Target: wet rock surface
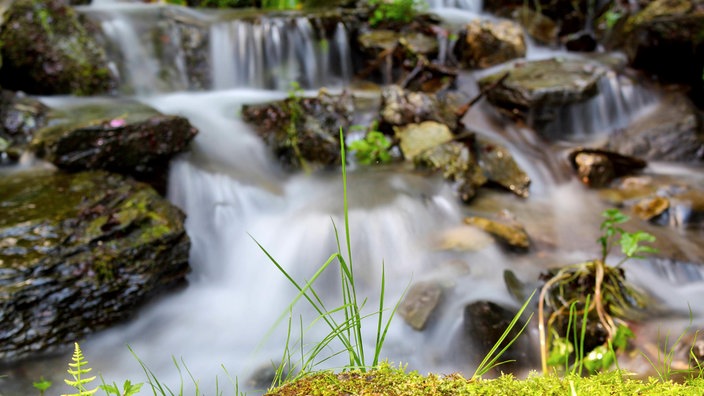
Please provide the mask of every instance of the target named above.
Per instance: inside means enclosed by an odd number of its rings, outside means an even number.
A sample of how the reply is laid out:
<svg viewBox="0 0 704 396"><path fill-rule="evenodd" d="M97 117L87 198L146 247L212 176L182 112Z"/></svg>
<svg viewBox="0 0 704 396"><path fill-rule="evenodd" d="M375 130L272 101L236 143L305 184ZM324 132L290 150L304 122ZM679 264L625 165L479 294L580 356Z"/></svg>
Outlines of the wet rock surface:
<svg viewBox="0 0 704 396"><path fill-rule="evenodd" d="M471 343L472 354L480 361L482 357L487 355L490 350L499 340L516 314L516 311L490 301L480 300L467 305L464 309L462 332L465 342ZM525 322L520 318L500 346L499 350L506 346L510 340L517 337L516 341L502 356L502 360L508 363L500 365L500 371L506 373L515 373L526 367L533 367L537 363L539 354L534 351L528 332L519 333Z"/></svg>
<svg viewBox="0 0 704 396"><path fill-rule="evenodd" d="M28 0L13 1L4 17L5 21L0 28L0 58L2 58L2 73L0 73L0 84L6 89L23 91L27 93L41 95L64 94L91 95L111 91L116 85L116 79L109 68L105 52L92 37L99 32L97 28L79 17L71 7L59 0L40 1Z"/></svg>
<svg viewBox="0 0 704 396"><path fill-rule="evenodd" d="M482 217L472 216L464 219L464 223L481 229L495 237L499 242L510 250L519 251L526 251L530 246L530 240L527 233L522 225L508 216L502 216L501 218L491 219Z"/></svg>
<svg viewBox="0 0 704 396"><path fill-rule="evenodd" d="M521 26L509 21L483 21L477 20L469 23L459 33L458 43L455 47L455 54L462 65L469 68L486 68L525 56L526 47Z"/></svg>
<svg viewBox="0 0 704 396"><path fill-rule="evenodd" d="M459 125L459 118L456 112L459 106L456 102L456 98L448 96L441 96L419 92L408 91L397 85L386 86L382 91L382 101L379 114L380 118L379 127L381 131L391 131L394 126L401 126L412 123L420 123L424 121L433 121L445 125L454 133Z"/></svg>
<svg viewBox="0 0 704 396"><path fill-rule="evenodd" d="M12 360L64 347L86 335L132 316L136 308L149 298L182 282L188 270L189 239L184 230L182 212L160 197L148 186L117 175L98 171L69 174L59 172L37 171L0 177L0 333L0 360Z"/></svg>
<svg viewBox="0 0 704 396"><path fill-rule="evenodd" d="M633 174L646 167L647 163L641 159L606 150L596 149L579 148L572 151L569 155L569 161L576 172L581 182L590 187L596 188L607 187L615 178Z"/></svg>
<svg viewBox="0 0 704 396"><path fill-rule="evenodd" d="M477 161L488 181L501 187L521 197L526 198L529 194L529 188L531 181L530 177L520 168L508 150L503 146L491 140L481 136L477 136L475 141L476 149Z"/></svg>
<svg viewBox="0 0 704 396"><path fill-rule="evenodd" d="M656 0L649 3L637 13L627 19L623 28L623 48L633 66L655 74L667 81L690 83L701 80L701 71L704 64L704 38L699 34L704 28L704 6L700 1L690 0Z"/></svg>
<svg viewBox="0 0 704 396"><path fill-rule="evenodd" d="M353 101L349 94L333 95L321 90L317 97L308 98L300 97L293 97L280 101L257 105L244 105L242 111L243 119L251 124L267 144L284 167L291 170L338 165L340 161L340 152L339 133L340 129L346 130L352 121Z"/></svg>
<svg viewBox="0 0 704 396"><path fill-rule="evenodd" d="M639 118L625 128L611 135L605 148L625 155L634 156L650 161L665 161L689 163L700 162L704 160L704 133L702 129L701 117L698 111L693 105L688 98L681 94L671 94L654 109L646 115Z"/></svg>
<svg viewBox="0 0 704 396"><path fill-rule="evenodd" d="M138 177L164 174L168 169L168 162L176 154L186 150L191 141L198 132L186 118L161 114L151 108L135 103L112 103L78 106L66 109L55 114L50 126L41 129L36 132L31 144L31 149L40 157L63 169L73 171L103 169Z"/></svg>
<svg viewBox="0 0 704 396"><path fill-rule="evenodd" d="M523 114L524 118L529 109L538 109L548 107L557 107L587 100L598 93L597 83L604 73L604 68L594 63L572 59L564 59L552 58L544 60L532 61L518 63L511 67L485 77L479 80L479 86L483 89L502 79L505 73L510 74L502 82L487 92L487 100L494 105L512 114Z"/></svg>
<svg viewBox="0 0 704 396"><path fill-rule="evenodd" d="M46 123L46 117L49 109L38 100L8 91L2 91L0 94L0 164L12 162L16 161L19 157L26 149L32 138L35 131Z"/></svg>
<svg viewBox="0 0 704 396"><path fill-rule="evenodd" d="M427 281L414 284L410 289L399 306L398 311L399 315L404 319L409 326L416 330L421 331L427 326L428 321L440 302L443 294L442 286L437 282Z"/></svg>

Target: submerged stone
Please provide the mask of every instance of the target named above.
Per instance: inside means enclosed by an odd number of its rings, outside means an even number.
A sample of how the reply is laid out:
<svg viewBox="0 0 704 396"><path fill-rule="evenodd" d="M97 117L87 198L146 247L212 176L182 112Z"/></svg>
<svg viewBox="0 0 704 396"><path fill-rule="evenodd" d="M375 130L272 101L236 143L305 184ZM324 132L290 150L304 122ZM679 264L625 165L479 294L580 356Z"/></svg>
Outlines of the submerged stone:
<svg viewBox="0 0 704 396"><path fill-rule="evenodd" d="M184 214L148 186L117 175L100 171L69 174L58 172L41 171L14 174L0 178L0 360L12 360L65 347L89 334L132 316L136 308L149 298L182 282L187 272L190 243L183 226Z"/></svg>
<svg viewBox="0 0 704 396"><path fill-rule="evenodd" d="M513 220L509 221L501 220L494 220L486 218L473 216L464 219L465 224L477 227L492 235L505 246L513 250L526 251L530 246L530 240L523 226Z"/></svg>
<svg viewBox="0 0 704 396"><path fill-rule="evenodd" d="M13 2L5 14L5 21L0 28L0 57L2 61L2 73L0 73L0 85L7 89L23 91L30 94L46 95L61 94L87 95L108 92L116 86L116 78L109 69L104 49L99 46L93 37L99 30L87 21L81 20L74 10L64 2L59 0L38 1L32 0L18 0Z"/></svg>
<svg viewBox="0 0 704 396"><path fill-rule="evenodd" d="M421 331L425 329L432 314L437 307L442 297L443 291L442 287L439 283L430 281L417 283L411 287L398 308L399 315L404 319L409 326L416 330Z"/></svg>

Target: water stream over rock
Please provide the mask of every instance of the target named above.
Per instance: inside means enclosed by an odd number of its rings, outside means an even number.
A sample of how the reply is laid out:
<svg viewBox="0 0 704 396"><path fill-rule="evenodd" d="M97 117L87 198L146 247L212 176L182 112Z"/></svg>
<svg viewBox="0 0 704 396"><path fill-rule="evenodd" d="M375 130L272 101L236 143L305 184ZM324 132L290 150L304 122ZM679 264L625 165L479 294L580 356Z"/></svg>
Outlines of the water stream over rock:
<svg viewBox="0 0 704 396"><path fill-rule="evenodd" d="M188 367L205 394L213 393L217 374L221 390L227 382L221 364L250 392L262 391L247 381L253 374L279 360L286 335L285 323L272 328L297 293L256 245L262 244L297 280L309 279L336 249L334 225L344 238L343 193L339 171L285 174L252 127L241 120L241 106L285 98L291 82L297 80L311 97L320 86L336 92L349 87L358 98L378 98L378 92L356 89L351 85L353 64L348 32L343 22L328 23L324 17L257 16L103 2L80 10L99 21L115 55L124 93L164 113L184 116L199 129L191 151L172 161L167 197L187 214L186 226L191 242L189 286L149 304L132 321L80 341L90 363L109 383L127 378L140 383L144 373L125 345L129 345L162 382L176 388L180 377L173 360ZM460 203L450 184L395 164L387 168L366 168L351 164L349 178L350 234L360 296L369 296L368 307L376 307L383 263L386 274L386 301L390 304L398 300L409 285L429 280L443 286L442 301L424 332L415 331L398 316L391 325L383 356L423 372L460 372L471 375L478 361L472 342L463 336L463 314L466 305L482 299L514 307L521 305L506 289L503 270L511 270L530 287L544 268L593 258L598 252L600 212L610 206L599 193L580 184L567 163L567 150L578 142L596 142L652 110L660 100L659 93L615 72L606 71L599 81L599 94L584 102L564 106L542 130L542 137L532 129L530 115L524 124L509 122L485 100L472 107L462 120L476 132L505 145L532 181L528 200L494 190L483 190L468 207ZM662 258L628 263L628 279L652 292L672 311L684 314L650 322L646 328L681 329L690 307L698 323L704 314L704 277L699 266L704 256L702 226L668 228L639 221L636 226L657 235ZM524 225L534 247L528 254L509 253L485 234L462 223L467 215L490 216L506 209ZM654 162L645 170L645 177L685 180L688 185L704 189L701 168ZM43 376L61 385L69 354L24 364L18 371L30 381ZM462 23L481 15L481 1L429 1L451 23ZM514 64L508 63L476 73L462 72L457 84L471 96L478 93L477 80ZM338 299L338 275L332 271L318 281L322 298ZM531 45L523 62L568 54ZM51 97L44 101L60 108L66 98ZM32 391L17 383L8 395ZM311 343L323 336L314 330L305 336ZM566 139L558 140L557 130L573 131ZM335 358L324 365L334 368L345 363ZM303 309L304 325L315 316Z"/></svg>

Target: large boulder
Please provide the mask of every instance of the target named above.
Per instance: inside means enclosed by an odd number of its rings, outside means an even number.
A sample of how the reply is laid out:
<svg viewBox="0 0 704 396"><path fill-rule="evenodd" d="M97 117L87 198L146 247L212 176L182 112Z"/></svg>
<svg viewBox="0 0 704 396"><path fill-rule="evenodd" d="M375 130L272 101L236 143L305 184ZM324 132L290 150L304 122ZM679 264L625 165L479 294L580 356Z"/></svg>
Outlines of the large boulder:
<svg viewBox="0 0 704 396"><path fill-rule="evenodd" d="M661 80L686 83L696 88L701 86L702 69L704 65L704 37L701 33L704 29L704 7L701 1L695 0L656 0L651 2L639 12L628 18L623 29L623 48L633 66L658 75Z"/></svg>
<svg viewBox="0 0 704 396"><path fill-rule="evenodd" d="M105 53L92 37L98 30L87 21L80 20L74 10L64 2L60 0L37 1L33 0L17 0L12 3L5 15L5 21L0 28L0 57L2 61L0 84L6 89L21 90L27 93L42 95L65 94L87 95L108 92L116 86L116 80L109 68Z"/></svg>
<svg viewBox="0 0 704 396"><path fill-rule="evenodd" d="M101 171L70 174L60 172L38 171L0 177L0 320L0 360L15 359L66 346L88 334L127 318L150 297L182 282L188 270L189 239L184 229L182 212L159 196L147 185Z"/></svg>
<svg viewBox="0 0 704 396"><path fill-rule="evenodd" d="M149 107L135 103L121 103L109 102L71 107L55 113L51 125L36 131L31 147L39 157L51 162L60 168L72 171L103 169L112 171L150 180L166 172L169 160L176 154L185 150L198 132L185 117L164 115Z"/></svg>
<svg viewBox="0 0 704 396"><path fill-rule="evenodd" d="M633 122L625 128L617 131L611 135L605 148L626 155L635 156L651 161L666 161L690 163L696 163L704 160L704 136L701 119L699 112L689 100L683 94L672 94L667 97L653 110Z"/></svg>

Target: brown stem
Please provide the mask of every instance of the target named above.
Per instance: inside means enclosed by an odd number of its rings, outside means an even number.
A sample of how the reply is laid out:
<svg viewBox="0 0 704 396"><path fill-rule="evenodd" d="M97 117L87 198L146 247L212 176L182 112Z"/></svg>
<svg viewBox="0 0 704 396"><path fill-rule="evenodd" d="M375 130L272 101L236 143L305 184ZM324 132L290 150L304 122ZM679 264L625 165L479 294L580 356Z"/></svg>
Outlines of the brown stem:
<svg viewBox="0 0 704 396"><path fill-rule="evenodd" d="M500 85L509 77L510 73L506 72L505 74L501 76L498 80L481 90L480 93L467 103L462 106L455 111L456 115L460 118L464 116L474 104L475 104L485 95L490 91L494 89Z"/></svg>

